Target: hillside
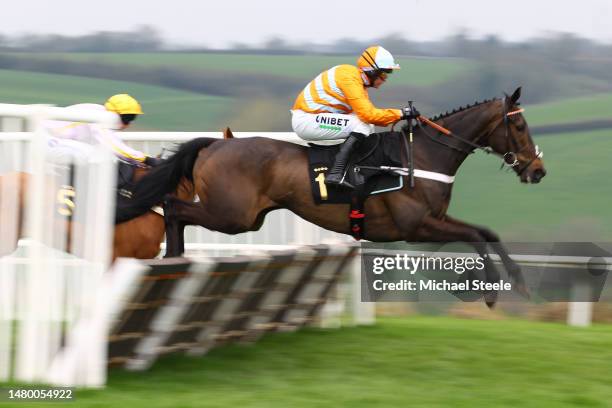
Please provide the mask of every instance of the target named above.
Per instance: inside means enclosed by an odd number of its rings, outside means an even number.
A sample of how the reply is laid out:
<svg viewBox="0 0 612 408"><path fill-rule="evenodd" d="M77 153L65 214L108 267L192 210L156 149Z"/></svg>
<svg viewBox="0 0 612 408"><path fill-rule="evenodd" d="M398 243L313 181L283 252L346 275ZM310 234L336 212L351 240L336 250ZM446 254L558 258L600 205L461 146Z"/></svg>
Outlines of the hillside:
<svg viewBox="0 0 612 408"><path fill-rule="evenodd" d="M84 77L5 70L0 70L0 103L51 104L62 106L85 102L102 103L110 96L117 93L130 93L142 103L145 114L133 125L133 130L170 130L181 131L216 130L221 128L225 122L224 117L231 111L232 99L130 82L94 79Z"/></svg>
<svg viewBox="0 0 612 408"><path fill-rule="evenodd" d="M130 54L114 53L40 53L33 54L13 53L0 53L0 55L32 59L60 61L73 61L83 63L106 64L117 66L136 66L148 69L155 68L180 69L195 72L215 71L230 74L268 75L308 81L325 69L340 64L355 64L356 58L348 55L338 56L270 55L226 54L208 53L134 53ZM403 70L391 79L395 85L414 85L429 86L446 81L468 70L476 64L462 59L397 58Z"/></svg>

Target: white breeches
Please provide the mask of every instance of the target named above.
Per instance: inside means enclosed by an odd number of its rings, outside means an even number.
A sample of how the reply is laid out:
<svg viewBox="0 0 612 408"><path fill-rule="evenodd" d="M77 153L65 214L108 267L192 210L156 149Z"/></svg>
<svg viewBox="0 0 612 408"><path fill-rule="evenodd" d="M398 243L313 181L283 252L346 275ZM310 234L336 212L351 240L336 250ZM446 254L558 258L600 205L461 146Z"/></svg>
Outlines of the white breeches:
<svg viewBox="0 0 612 408"><path fill-rule="evenodd" d="M292 110L292 127L295 133L301 138L307 141L316 142L328 140L336 140L340 143L349 136L350 133L355 132L361 133L367 136L374 131L374 125L368 124L362 121L354 114L321 113L317 114L309 113L299 110Z"/></svg>

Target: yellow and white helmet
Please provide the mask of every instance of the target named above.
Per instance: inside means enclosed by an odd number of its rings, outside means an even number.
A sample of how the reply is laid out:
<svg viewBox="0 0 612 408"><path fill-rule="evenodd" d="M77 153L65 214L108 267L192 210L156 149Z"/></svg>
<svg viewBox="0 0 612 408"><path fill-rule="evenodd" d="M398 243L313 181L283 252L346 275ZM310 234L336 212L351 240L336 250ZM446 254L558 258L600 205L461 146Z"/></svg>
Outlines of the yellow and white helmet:
<svg viewBox="0 0 612 408"><path fill-rule="evenodd" d="M394 58L390 52L381 46L371 46L363 52L357 61L357 65L363 72L374 71L391 71L396 69L400 69L400 65L395 62Z"/></svg>
<svg viewBox="0 0 612 408"><path fill-rule="evenodd" d="M139 115L143 113L141 106L137 100L131 96L127 94L117 94L112 96L106 101L104 105L107 110L116 113L120 115Z"/></svg>

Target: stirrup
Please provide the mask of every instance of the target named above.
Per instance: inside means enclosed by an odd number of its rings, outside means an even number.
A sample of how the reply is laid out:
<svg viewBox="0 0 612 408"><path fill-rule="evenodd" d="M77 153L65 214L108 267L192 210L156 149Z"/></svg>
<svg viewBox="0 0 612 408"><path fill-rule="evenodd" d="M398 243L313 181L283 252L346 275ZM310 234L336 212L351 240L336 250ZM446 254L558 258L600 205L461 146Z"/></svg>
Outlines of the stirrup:
<svg viewBox="0 0 612 408"><path fill-rule="evenodd" d="M340 177L336 177L336 175L330 174L325 179L325 183L329 185L333 185L339 187L341 187L353 190L355 188L352 184L347 181L345 176L344 178L341 174Z"/></svg>

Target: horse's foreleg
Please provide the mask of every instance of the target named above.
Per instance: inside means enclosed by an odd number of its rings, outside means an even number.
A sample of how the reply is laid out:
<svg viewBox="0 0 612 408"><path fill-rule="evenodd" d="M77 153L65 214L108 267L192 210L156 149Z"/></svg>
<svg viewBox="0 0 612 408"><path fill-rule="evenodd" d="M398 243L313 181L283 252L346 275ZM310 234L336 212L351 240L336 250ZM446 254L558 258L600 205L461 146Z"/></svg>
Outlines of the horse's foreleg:
<svg viewBox="0 0 612 408"><path fill-rule="evenodd" d="M520 267L514 260L510 258L506 249L502 243L498 235L494 232L485 227L470 224L446 215L445 221L455 225L476 229L479 233L490 245L499 256L510 277L515 281L515 289L524 296L528 298L530 297L529 292L527 287Z"/></svg>
<svg viewBox="0 0 612 408"><path fill-rule="evenodd" d="M491 283L497 283L500 279L500 274L488 257L486 251L486 240L477 229L465 224L453 223L427 216L423 220L423 222L416 232L419 240L425 242L466 242L472 246L484 261L485 265L485 272L487 281ZM484 294L486 305L492 308L497 300L498 295L497 291L489 291Z"/></svg>

